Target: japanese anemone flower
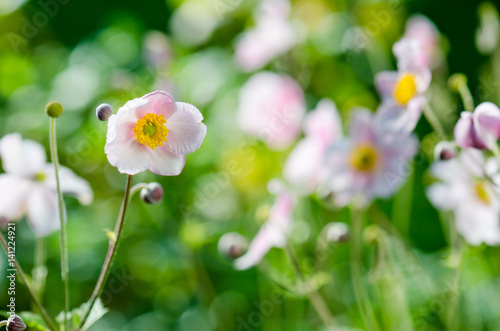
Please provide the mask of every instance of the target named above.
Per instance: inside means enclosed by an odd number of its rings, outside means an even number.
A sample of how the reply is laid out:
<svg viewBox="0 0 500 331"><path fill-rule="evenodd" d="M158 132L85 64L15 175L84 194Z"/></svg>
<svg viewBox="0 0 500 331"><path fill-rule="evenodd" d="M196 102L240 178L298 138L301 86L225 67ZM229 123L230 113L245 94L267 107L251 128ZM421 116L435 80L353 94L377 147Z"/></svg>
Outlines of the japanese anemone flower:
<svg viewBox="0 0 500 331"><path fill-rule="evenodd" d="M421 63L428 67L434 67L442 62L442 54L440 54L439 46L441 38L440 34L435 24L424 15L416 14L411 17L407 22L405 32L403 39L411 39L416 41L421 49L421 53L419 56L422 61ZM398 54L395 44L395 49L394 51L399 60L404 54Z"/></svg>
<svg viewBox="0 0 500 331"><path fill-rule="evenodd" d="M243 86L240 91L239 99L238 118L238 124L243 131L252 136L263 140L271 149L281 150L290 146L294 143L300 134L302 120L306 110L304 95L300 86L293 79L286 75L269 72L261 72L252 76Z"/></svg>
<svg viewBox="0 0 500 331"><path fill-rule="evenodd" d="M376 198L388 198L397 190L407 177L409 169L408 165L417 151L418 141L413 135L405 134L394 134L383 129L368 110L361 109L355 111L352 116L349 136L334 143L326 156L325 170L327 174L325 184L322 190L326 189L326 193L332 193L336 204L341 207L353 202L357 207L364 207Z"/></svg>
<svg viewBox="0 0 500 331"><path fill-rule="evenodd" d="M206 125L202 123L203 117L197 108L189 104L181 102L175 102L169 94L163 91L156 91L129 101L108 119L108 131L105 152L111 165L117 167L120 172L132 175L142 172L148 169L156 174L166 176L174 176L180 174L185 164L185 155L193 152L198 149L203 141L207 131Z"/></svg>
<svg viewBox="0 0 500 331"><path fill-rule="evenodd" d="M322 99L318 104L315 110L307 114L304 128L305 136L295 147L290 154L284 165L284 178L303 193L308 194L314 191L321 182L322 178L322 164L327 151L331 144L342 136L342 131L341 120L335 105L330 99Z"/></svg>
<svg viewBox="0 0 500 331"><path fill-rule="evenodd" d="M500 109L494 104L490 102L484 102L477 106L474 112L465 111L461 113L461 117L455 126L454 133L455 139L458 145L464 148L490 149L493 148L500 136Z"/></svg>
<svg viewBox="0 0 500 331"><path fill-rule="evenodd" d="M281 248L286 246L287 239L292 227L292 214L295 204L295 200L291 194L285 188L281 187L278 190L276 199L272 208L268 219L251 242L246 253L234 261L236 269L244 270L249 268L258 264L271 248L276 247Z"/></svg>
<svg viewBox="0 0 500 331"><path fill-rule="evenodd" d="M27 219L37 236L45 236L58 229L60 225L57 199L55 171L52 163L46 163L46 156L44 148L35 141L22 139L20 134L9 134L0 139L0 156L5 173L0 175L0 218L9 221L17 220L27 214ZM85 205L90 204L93 199L93 192L87 182L73 173L70 169L60 165L59 174L62 193L76 196L80 202Z"/></svg>
<svg viewBox="0 0 500 331"><path fill-rule="evenodd" d="M421 116L426 99L424 95L428 88L431 80L431 73L428 67L417 65L415 61L401 62L398 63L398 71L386 71L378 73L375 77L375 85L383 101L377 112L377 115L381 123L385 125L385 129L398 132L411 132L417 124ZM408 47L413 48L418 48L418 46L410 40L405 42L409 42Z"/></svg>
<svg viewBox="0 0 500 331"><path fill-rule="evenodd" d="M494 158L484 159L482 152L472 149L465 149L456 157L449 160L435 162L431 167L430 173L440 181L431 185L427 190L427 196L434 206L445 211L453 211L457 230L470 245L478 245L483 242L489 245L500 245L500 226L499 221L500 205L498 188L500 183L499 166L498 161Z"/></svg>

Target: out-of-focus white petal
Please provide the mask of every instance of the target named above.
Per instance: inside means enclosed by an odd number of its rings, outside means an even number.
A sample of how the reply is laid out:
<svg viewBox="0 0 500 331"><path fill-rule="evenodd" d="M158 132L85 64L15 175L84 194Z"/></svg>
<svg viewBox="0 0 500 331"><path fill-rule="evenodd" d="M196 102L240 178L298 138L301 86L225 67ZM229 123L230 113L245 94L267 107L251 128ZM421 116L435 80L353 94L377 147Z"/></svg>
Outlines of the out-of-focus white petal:
<svg viewBox="0 0 500 331"><path fill-rule="evenodd" d="M340 138L342 135L342 122L335 103L331 99L324 98L319 101L315 110L306 115L304 131L307 137L313 137L317 138L318 142L323 144L325 148L336 139Z"/></svg>
<svg viewBox="0 0 500 331"><path fill-rule="evenodd" d="M156 174L164 176L174 176L179 175L182 171L184 167L185 163L185 156L172 153L166 146L162 147L150 152L150 161L149 170Z"/></svg>
<svg viewBox="0 0 500 331"><path fill-rule="evenodd" d="M351 119L350 134L350 138L355 142L370 142L375 139L375 135L372 118L373 114L369 110L363 109L358 109L352 113Z"/></svg>
<svg viewBox="0 0 500 331"><path fill-rule="evenodd" d="M316 139L309 138L305 138L298 143L292 151L285 162L283 174L286 180L300 190L301 193L307 194L312 193L319 183L321 174L320 171L326 151Z"/></svg>
<svg viewBox="0 0 500 331"><path fill-rule="evenodd" d="M27 216L28 220L31 225L36 236L42 237L47 235L60 228L60 224L56 192L41 185L35 185L29 194L27 201Z"/></svg>
<svg viewBox="0 0 500 331"><path fill-rule="evenodd" d="M21 217L24 212L28 193L34 184L31 181L23 178L8 174L0 174L0 218L5 218L8 220L15 220Z"/></svg>
<svg viewBox="0 0 500 331"><path fill-rule="evenodd" d="M378 92L383 99L388 99L393 98L394 91L395 85L399 78L399 73L396 71L385 71L375 74L375 85Z"/></svg>
<svg viewBox="0 0 500 331"><path fill-rule="evenodd" d="M59 166L59 173L60 185L62 193L65 194L74 196L84 205L90 204L93 200L93 192L88 182L82 178L76 175L73 171L68 168L64 166ZM55 172L53 164L50 163L46 165L45 173L46 177L45 182L46 186L55 191L57 190L56 183Z"/></svg>
<svg viewBox="0 0 500 331"><path fill-rule="evenodd" d="M118 169L122 173L133 175L145 171L149 166L151 161L151 157L147 146L142 145L134 139L126 141L113 143L107 143L105 146L105 150L109 163Z"/></svg>
<svg viewBox="0 0 500 331"><path fill-rule="evenodd" d="M190 154L199 148L205 137L207 130L206 124L202 123L203 117L197 108L187 103L177 102L177 109L169 118L166 125L169 130L166 145L171 152L180 155Z"/></svg>
<svg viewBox="0 0 500 331"><path fill-rule="evenodd" d="M32 178L38 173L42 171L46 161L46 156L44 148L37 142L30 140L23 140L19 133L5 135L0 141L0 156L4 170L8 173L28 178Z"/></svg>
<svg viewBox="0 0 500 331"><path fill-rule="evenodd" d="M236 268L240 270L244 270L249 268L258 264L267 253L273 246L270 235L270 232L273 230L268 226L264 225L259 231L255 237L250 244L248 251L234 262Z"/></svg>

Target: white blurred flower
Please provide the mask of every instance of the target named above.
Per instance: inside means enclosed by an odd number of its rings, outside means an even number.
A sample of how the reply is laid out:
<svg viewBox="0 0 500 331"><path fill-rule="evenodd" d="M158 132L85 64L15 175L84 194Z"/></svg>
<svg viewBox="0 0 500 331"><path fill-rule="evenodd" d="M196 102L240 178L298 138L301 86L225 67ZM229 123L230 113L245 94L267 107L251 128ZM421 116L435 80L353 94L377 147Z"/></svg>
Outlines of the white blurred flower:
<svg viewBox="0 0 500 331"><path fill-rule="evenodd" d="M435 162L430 169L431 174L441 181L431 185L427 191L428 198L437 208L447 211L453 211L457 230L469 244L478 245L483 242L489 245L500 245L500 226L499 221L500 205L498 188L500 183L499 167L497 159L492 158L485 160L481 151L470 149L465 149L455 158L449 160Z"/></svg>
<svg viewBox="0 0 500 331"><path fill-rule="evenodd" d="M362 109L354 112L348 137L333 144L327 154L325 167L326 179L323 189L327 191L323 193L332 193L336 204L341 207L353 202L359 207L367 206L374 198L387 198L394 194L407 177L409 171L408 166L417 150L418 142L414 135L406 134L395 134L384 129L374 117L370 111Z"/></svg>
<svg viewBox="0 0 500 331"><path fill-rule="evenodd" d="M60 225L57 200L55 172L53 164L46 162L46 155L42 146L33 140L23 140L19 134L9 134L0 139L0 156L5 173L0 175L0 217L9 220L17 220L26 214L29 222L37 236L45 236L58 229ZM61 189L64 194L75 195L82 204L90 204L93 199L93 191L85 180L77 176L68 168L60 165L59 172Z"/></svg>
<svg viewBox="0 0 500 331"><path fill-rule="evenodd" d="M295 200L289 192L285 189L281 189L277 196L267 221L261 228L250 244L247 252L242 256L235 260L235 268L242 270L247 269L258 264L272 247L279 247L281 248L285 246L292 227L292 214L295 204Z"/></svg>
<svg viewBox="0 0 500 331"><path fill-rule="evenodd" d="M331 144L342 136L342 131L341 120L334 102L329 99L322 99L318 104L315 110L307 114L305 121L305 138L299 141L288 157L284 166L284 178L302 193L307 194L313 192L322 181L322 175L321 171L326 153Z"/></svg>
<svg viewBox="0 0 500 331"><path fill-rule="evenodd" d="M434 68L442 62L443 58L443 54L439 48L441 40L440 34L435 24L425 16L420 14L417 14L410 17L410 18L407 22L405 32L403 39L414 40L418 45L420 52L413 54L419 57L414 59L420 64L430 68ZM404 54L399 54L396 45L395 46L394 52L399 62Z"/></svg>
<svg viewBox="0 0 500 331"><path fill-rule="evenodd" d="M500 24L498 12L493 4L488 2L485 2L480 5L478 13L479 14L480 24L476 31L476 45L478 50L483 54L490 54L494 52L497 47L499 39L500 33Z"/></svg>
<svg viewBox="0 0 500 331"><path fill-rule="evenodd" d="M306 110L304 95L302 90L298 83L288 76L271 72L261 72L252 76L244 85L240 90L238 114L238 123L241 129L251 136L262 139L269 147L277 150L286 148L292 145L300 134L301 128L301 122Z"/></svg>
<svg viewBox="0 0 500 331"><path fill-rule="evenodd" d="M248 72L257 70L263 67L270 61L277 56L283 54L293 47L300 40L298 27L288 19L291 11L291 6L288 0L263 0L260 5L255 15L256 26L252 29L243 33L237 43L235 56L238 63L243 69Z"/></svg>

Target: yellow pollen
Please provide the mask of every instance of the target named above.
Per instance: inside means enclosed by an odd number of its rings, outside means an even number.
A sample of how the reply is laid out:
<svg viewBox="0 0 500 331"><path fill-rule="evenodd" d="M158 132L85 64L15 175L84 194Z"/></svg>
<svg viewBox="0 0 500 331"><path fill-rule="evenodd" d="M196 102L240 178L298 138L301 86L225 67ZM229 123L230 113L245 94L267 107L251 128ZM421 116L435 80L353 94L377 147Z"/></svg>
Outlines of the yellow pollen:
<svg viewBox="0 0 500 331"><path fill-rule="evenodd" d="M358 146L354 149L350 155L350 159L349 159L351 167L359 171L363 172L367 172L372 170L376 165L378 160L378 156L377 151L372 145L368 144L363 144Z"/></svg>
<svg viewBox="0 0 500 331"><path fill-rule="evenodd" d="M491 201L490 195L489 192L487 185L488 185L486 181L482 180L475 183L474 188L476 195L479 199L480 201L486 205L490 205Z"/></svg>
<svg viewBox="0 0 500 331"><path fill-rule="evenodd" d="M162 147L167 140L167 136L169 131L165 125L166 121L163 115L160 115L152 113L147 113L144 117L138 120L133 130L134 132L134 137L138 142L151 148L155 150L156 147Z"/></svg>
<svg viewBox="0 0 500 331"><path fill-rule="evenodd" d="M38 173L35 176L35 180L38 181L42 182L43 181L46 179L46 174L42 172Z"/></svg>
<svg viewBox="0 0 500 331"><path fill-rule="evenodd" d="M401 105L405 105L415 96L417 92L417 88L414 74L406 74L400 78L396 84L393 93L394 99Z"/></svg>

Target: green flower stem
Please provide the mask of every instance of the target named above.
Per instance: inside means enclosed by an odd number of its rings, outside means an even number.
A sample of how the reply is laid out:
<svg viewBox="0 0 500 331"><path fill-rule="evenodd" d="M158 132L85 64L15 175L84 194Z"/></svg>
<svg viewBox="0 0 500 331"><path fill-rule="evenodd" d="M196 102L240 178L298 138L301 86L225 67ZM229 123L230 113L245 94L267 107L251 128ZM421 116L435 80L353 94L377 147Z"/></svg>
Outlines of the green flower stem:
<svg viewBox="0 0 500 331"><path fill-rule="evenodd" d="M27 289L32 301L38 309L41 315L47 326L51 330L56 331L55 325L51 319L42 305L40 300L37 295L35 291L32 287L18 261L14 256L14 261L15 267L17 271L17 275L20 280L25 286ZM1 232L0 234L0 242L6 254L9 255L8 250L8 245L4 236Z"/></svg>
<svg viewBox="0 0 500 331"><path fill-rule="evenodd" d="M442 139L446 139L446 133L441 123L435 113L432 109L428 103L425 103L423 107L423 113L427 120L434 130L434 131L440 135Z"/></svg>
<svg viewBox="0 0 500 331"><path fill-rule="evenodd" d="M368 331L378 331L380 330L373 310L371 306L369 298L363 279L362 244L363 211L353 208L351 217L352 221L352 230L350 256L351 259L350 264L355 295L365 324Z"/></svg>
<svg viewBox="0 0 500 331"><path fill-rule="evenodd" d="M52 117L50 119L50 147L52 163L53 163L55 171L56 183L58 199L59 215L61 227L60 232L61 269L61 274L63 286L64 306L64 311L65 329L69 330L70 322L68 318L68 313L70 309L69 276L68 250L67 245L67 229L66 227L67 223L65 207L60 187L58 154L57 150L56 133L56 118Z"/></svg>
<svg viewBox="0 0 500 331"><path fill-rule="evenodd" d="M334 325L338 325L330 311L326 303L321 295L318 291L307 288L308 298L320 317L323 322L328 328L333 329ZM295 271L298 277L304 282L305 286L309 287L306 277L301 268L297 257L293 249L288 241L287 242L285 249L288 254L290 258Z"/></svg>
<svg viewBox="0 0 500 331"><path fill-rule="evenodd" d="M131 196L131 185L133 176L128 174L124 197L114 232L115 238L110 238L109 243L108 251L97 282L89 302L88 308L81 320L77 328L77 330L81 329L89 315L92 308L97 298L101 295L107 280L111 271L112 266L116 257L118 248L123 234L124 225L128 206ZM138 191L136 189L134 193Z"/></svg>
<svg viewBox="0 0 500 331"><path fill-rule="evenodd" d="M462 265L464 249L461 237L456 230L453 217L449 217L450 221L449 228L450 234L451 260L453 269L452 276L452 288L453 294L447 307L447 320L448 330L457 330L457 326L459 321L459 308L460 286L462 275Z"/></svg>
<svg viewBox="0 0 500 331"><path fill-rule="evenodd" d="M6 326L8 324L8 320L3 320L5 321L0 321L0 326Z"/></svg>
<svg viewBox="0 0 500 331"><path fill-rule="evenodd" d="M467 83L463 83L458 86L458 91L463 102L463 103L465 110L472 112L474 111L474 104L472 95L467 85Z"/></svg>

